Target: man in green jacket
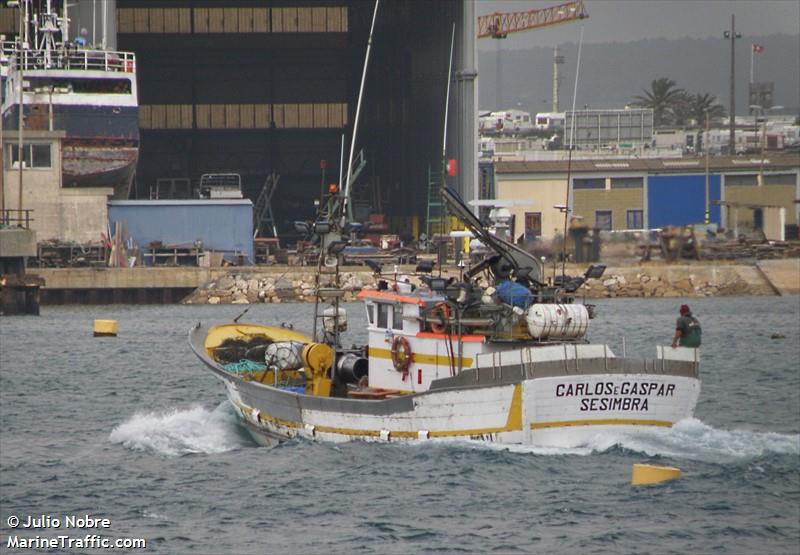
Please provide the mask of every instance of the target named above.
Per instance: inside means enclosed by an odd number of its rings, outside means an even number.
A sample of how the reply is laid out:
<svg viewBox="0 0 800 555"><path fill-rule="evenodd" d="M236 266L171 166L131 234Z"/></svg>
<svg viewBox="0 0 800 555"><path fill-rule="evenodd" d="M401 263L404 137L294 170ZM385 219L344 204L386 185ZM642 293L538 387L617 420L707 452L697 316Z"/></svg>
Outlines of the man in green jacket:
<svg viewBox="0 0 800 555"><path fill-rule="evenodd" d="M672 348L678 346L696 348L700 347L701 343L701 327L699 322L692 314L688 305L684 304L680 308L680 316L677 320L676 325L676 330L672 342Z"/></svg>

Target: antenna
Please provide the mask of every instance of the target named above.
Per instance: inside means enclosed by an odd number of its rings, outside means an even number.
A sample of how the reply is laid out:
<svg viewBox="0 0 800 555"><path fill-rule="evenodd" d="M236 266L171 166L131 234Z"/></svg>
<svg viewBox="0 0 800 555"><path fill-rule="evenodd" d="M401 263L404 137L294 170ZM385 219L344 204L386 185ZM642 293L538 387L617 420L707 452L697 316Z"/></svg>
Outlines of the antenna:
<svg viewBox="0 0 800 555"><path fill-rule="evenodd" d="M345 140L345 136L344 132L341 136L340 156L339 177L337 187L339 190L341 187L343 176L344 160ZM320 202L321 204L323 200L321 196ZM349 173L349 167L348 170Z"/></svg>
<svg viewBox="0 0 800 555"><path fill-rule="evenodd" d="M379 0L375 0L374 10L368 40L366 54L362 74L352 136L347 168L346 183L342 200L342 210L340 224L343 228L348 218L352 220L352 209L349 202L351 183L353 158L362 101L368 65L372 44L373 35L378 8Z"/></svg>
<svg viewBox="0 0 800 555"><path fill-rule="evenodd" d="M576 73L573 92L572 115L569 144L568 161L566 183L566 201L563 208L564 216L564 228L562 242L562 285L565 278L566 250L566 243L568 220L570 210L569 208L570 186L572 154L574 146L575 112L577 88L580 67L582 43L585 24L581 23L581 27L576 66Z"/></svg>
<svg viewBox="0 0 800 555"><path fill-rule="evenodd" d="M452 28L451 41L449 59L445 100L445 108L443 130L442 157L442 169L445 170L447 132L447 125L449 109L449 97L452 68L454 44L455 27L455 23L453 23Z"/></svg>
<svg viewBox="0 0 800 555"><path fill-rule="evenodd" d="M449 56L446 88L443 124L442 157L441 158L441 184L442 190L446 185L447 166L446 159L447 131L447 125L449 114L449 98L452 69L454 45L455 29L455 22L452 26L450 50ZM448 215L446 203L443 208L441 230L444 234L449 230ZM439 277L441 277L442 268L443 264L439 264Z"/></svg>

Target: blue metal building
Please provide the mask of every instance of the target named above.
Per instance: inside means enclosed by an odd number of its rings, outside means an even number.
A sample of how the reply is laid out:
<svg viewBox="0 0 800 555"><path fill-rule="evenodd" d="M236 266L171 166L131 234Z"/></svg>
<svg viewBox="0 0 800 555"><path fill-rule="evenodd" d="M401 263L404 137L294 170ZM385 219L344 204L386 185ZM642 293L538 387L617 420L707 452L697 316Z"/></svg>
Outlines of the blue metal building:
<svg viewBox="0 0 800 555"><path fill-rule="evenodd" d="M248 264L253 264L253 207L251 201L246 199L207 199L201 200L157 200L135 201L109 201L108 206L108 217L112 234L117 222L124 222L129 236L133 238L141 248L146 249L151 242L160 242L166 246L192 247L201 241L203 249L224 253L225 258L231 260L242 258Z"/></svg>
<svg viewBox="0 0 800 555"><path fill-rule="evenodd" d="M651 229L671 225L679 226L704 223L705 199L705 175L679 174L672 175L649 175L647 183L647 191L648 225ZM720 174L711 174L709 178L710 223L721 224L720 209L714 202L720 200Z"/></svg>

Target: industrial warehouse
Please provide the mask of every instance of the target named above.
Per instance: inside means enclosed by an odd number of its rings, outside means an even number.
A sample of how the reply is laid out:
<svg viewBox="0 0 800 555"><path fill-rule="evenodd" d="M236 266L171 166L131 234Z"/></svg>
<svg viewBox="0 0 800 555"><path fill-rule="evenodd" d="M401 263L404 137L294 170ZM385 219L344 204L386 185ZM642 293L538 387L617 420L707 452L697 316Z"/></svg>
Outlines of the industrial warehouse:
<svg viewBox="0 0 800 555"><path fill-rule="evenodd" d="M359 252L401 260L447 248L452 259L467 247L438 197L443 186L451 187L476 208L488 226L492 207L508 213L501 226L516 243L535 250L579 228L596 235L697 226L717 237L760 236L769 241L796 240L800 191L797 125L785 116L741 117L712 119L704 132L695 121L676 129L656 124L651 108L558 111L558 49L553 64L554 110L536 115L519 110L481 111L477 104L477 40L589 18L582 1L536 11L526 21L501 14L477 17L474 2L455 0L427 4L423 19L413 2L384 2L375 19L374 38L369 41L372 5L364 2L309 2L303 6L276 2L209 2L120 0L98 4L79 2L74 8L52 2L52 22L70 20L51 46L68 45L64 62L72 76L47 77L61 62L5 66L2 193L3 223L16 232L26 227L24 258L31 267L85 266L120 267L303 264L311 247L295 223L312 220L322 197L332 189L346 190L351 218L364 225ZM19 7L0 6L6 65L14 55L14 37L23 18L32 23L38 3L22 2ZM91 105L79 116L99 127L113 121L114 141L84 123L79 137L60 104L74 105L78 94ZM26 41L41 46L44 59L54 55L37 22ZM102 67L105 77L90 89L74 71L94 72ZM735 147L727 145L727 127L736 122ZM372 49L370 65L364 64L365 48Z"/></svg>

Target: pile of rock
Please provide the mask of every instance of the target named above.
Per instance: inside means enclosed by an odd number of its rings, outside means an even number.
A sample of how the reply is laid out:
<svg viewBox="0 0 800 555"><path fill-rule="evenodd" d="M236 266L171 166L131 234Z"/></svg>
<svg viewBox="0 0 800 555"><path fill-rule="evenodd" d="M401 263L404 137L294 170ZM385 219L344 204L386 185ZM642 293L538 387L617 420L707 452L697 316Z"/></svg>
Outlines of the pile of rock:
<svg viewBox="0 0 800 555"><path fill-rule="evenodd" d="M276 277L274 274L229 274L209 282L199 288L183 301L186 304L246 304L314 301L314 290L316 286L316 278L314 269L303 273L297 272L287 273ZM366 286L374 286L375 277L369 272L347 272L340 275L342 287L346 291L343 301L353 301L360 290ZM332 276L323 273L320 277L320 286L325 287L331 284Z"/></svg>
<svg viewBox="0 0 800 555"><path fill-rule="evenodd" d="M610 274L598 280L590 280L578 291L591 298L626 297L668 297L715 296L753 294L764 294L769 293L747 283L737 272L727 272L723 279L692 273L671 279L670 274L640 272L626 275L622 273Z"/></svg>
<svg viewBox="0 0 800 555"><path fill-rule="evenodd" d="M775 291L760 271L753 265L707 266L700 265L609 268L601 279L588 281L576 292L589 298L628 297L680 297L746 295L773 295ZM308 268L304 271L296 270L277 275L273 273L232 273L216 278L196 290L184 303L191 304L242 304L296 302L313 302L316 283L316 268ZM354 301L362 288L376 286L376 277L369 271L342 272L340 280L345 291L344 301ZM320 282L321 287L330 286L332 279L331 274L321 274ZM420 286L419 279L413 276L408 279L413 285Z"/></svg>

